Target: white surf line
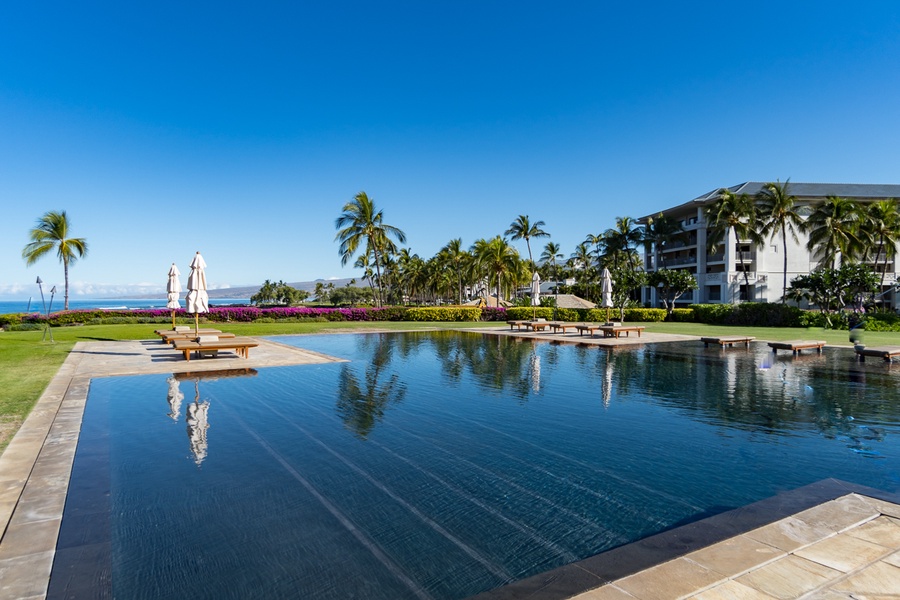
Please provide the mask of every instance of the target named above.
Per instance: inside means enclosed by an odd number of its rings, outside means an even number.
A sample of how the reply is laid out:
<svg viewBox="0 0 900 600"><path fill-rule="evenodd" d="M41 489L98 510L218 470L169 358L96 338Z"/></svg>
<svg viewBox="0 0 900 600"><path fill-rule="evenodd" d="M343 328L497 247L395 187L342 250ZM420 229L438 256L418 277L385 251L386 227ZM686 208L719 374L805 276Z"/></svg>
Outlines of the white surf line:
<svg viewBox="0 0 900 600"><path fill-rule="evenodd" d="M630 540L602 526L598 523L579 514L572 510L558 504L552 500L543 496L516 483L510 479L498 473L459 456L450 451L443 448L431 440L423 437L401 428L394 426L395 430L399 431L428 443L436 449L449 455L454 459L504 482L511 487L549 505L558 511L602 532L612 535L621 543L626 543Z"/></svg>
<svg viewBox="0 0 900 600"><path fill-rule="evenodd" d="M227 411L267 452L311 494L392 574L410 589L415 596L424 600L433 600L432 596L424 589L406 575L400 567L381 549L379 545L364 532L356 527L350 519L338 508L327 499L284 458L252 429L232 410L228 407ZM224 402L219 404L224 406Z"/></svg>
<svg viewBox="0 0 900 600"><path fill-rule="evenodd" d="M496 518L511 526L538 544L551 551L568 562L573 562L581 558L550 540L539 535L532 527L511 519L479 499L430 471L418 465L409 459L404 457L380 443L373 440L367 440L367 442L379 448L427 476L433 479L459 496L481 508ZM335 416L326 412L319 408L301 400L302 404L332 420Z"/></svg>
<svg viewBox="0 0 900 600"><path fill-rule="evenodd" d="M265 405L275 414L279 416L287 423L308 437L360 475L369 481L396 502L455 545L466 554L479 563L493 575L505 582L512 582L515 578L501 566L496 564L485 557L479 552L455 536L411 504L396 494L364 470L320 440L266 402L260 401Z"/></svg>

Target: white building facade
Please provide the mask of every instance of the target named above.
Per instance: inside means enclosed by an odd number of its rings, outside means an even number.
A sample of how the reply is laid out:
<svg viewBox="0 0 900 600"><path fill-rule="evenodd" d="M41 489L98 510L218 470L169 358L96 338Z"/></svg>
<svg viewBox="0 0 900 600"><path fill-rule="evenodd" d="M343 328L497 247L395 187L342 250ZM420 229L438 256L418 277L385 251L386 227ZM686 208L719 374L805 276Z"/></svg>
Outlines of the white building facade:
<svg viewBox="0 0 900 600"><path fill-rule="evenodd" d="M679 221L683 228L682 239L654 249L644 257L644 267L649 273L659 268L685 269L694 274L699 287L690 294L685 294L677 303L682 306L694 303L735 303L743 301L780 302L784 292L784 250L780 231L766 239L763 246L756 247L748 241L735 239L733 230L729 229L713 254L708 253L708 233L703 208L716 200L719 188L693 200L639 219L641 223L662 214ZM830 196L852 199L863 203L900 197L900 185L860 184L815 184L790 182L787 192L797 198L796 208L813 205ZM788 233L787 248L787 282L816 268L819 263L807 249L808 236L798 230L796 243ZM897 285L897 267L894 259L888 258L885 266L883 255L879 259L878 270L885 269L884 292ZM737 194L756 195L766 182L748 182L727 188ZM662 306L655 289L647 287L642 292L642 301L651 306ZM888 305L897 307L893 291L882 298Z"/></svg>

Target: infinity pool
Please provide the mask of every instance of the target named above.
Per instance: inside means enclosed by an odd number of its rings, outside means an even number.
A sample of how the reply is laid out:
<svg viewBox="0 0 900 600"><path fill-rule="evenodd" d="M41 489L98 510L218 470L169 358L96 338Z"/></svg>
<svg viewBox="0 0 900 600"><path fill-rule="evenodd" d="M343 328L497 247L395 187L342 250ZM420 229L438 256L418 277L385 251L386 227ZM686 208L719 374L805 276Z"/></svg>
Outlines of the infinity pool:
<svg viewBox="0 0 900 600"><path fill-rule="evenodd" d="M282 337L277 341L348 359L345 363L221 372L197 376L135 376L92 380L58 550L94 545L107 550L81 553L91 568L108 574L105 593L120 598L228 598L391 599L414 598L458 599L619 546L678 524L832 476L892 492L900 487L900 371L876 360L857 364L850 350L829 349L821 355L773 357L765 345L722 351L691 342L615 349L524 341L470 333L404 333ZM50 586L64 576L58 559Z"/></svg>

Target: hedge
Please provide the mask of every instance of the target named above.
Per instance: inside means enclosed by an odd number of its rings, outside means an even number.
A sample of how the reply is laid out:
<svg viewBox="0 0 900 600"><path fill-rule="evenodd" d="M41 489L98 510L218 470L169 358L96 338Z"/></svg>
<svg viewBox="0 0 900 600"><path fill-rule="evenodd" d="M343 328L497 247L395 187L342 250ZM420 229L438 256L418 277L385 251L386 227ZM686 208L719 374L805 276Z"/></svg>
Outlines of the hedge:
<svg viewBox="0 0 900 600"><path fill-rule="evenodd" d="M476 307L448 306L450 307L432 307L410 308L406 310L406 320L413 321L435 321L458 322L473 322L481 320L481 309Z"/></svg>

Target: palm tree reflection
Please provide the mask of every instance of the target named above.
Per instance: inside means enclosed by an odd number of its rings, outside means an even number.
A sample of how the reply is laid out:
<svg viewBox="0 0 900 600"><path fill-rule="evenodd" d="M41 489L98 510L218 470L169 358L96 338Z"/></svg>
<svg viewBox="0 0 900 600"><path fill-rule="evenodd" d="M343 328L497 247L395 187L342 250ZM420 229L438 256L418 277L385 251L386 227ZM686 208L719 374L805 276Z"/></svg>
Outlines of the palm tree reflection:
<svg viewBox="0 0 900 600"><path fill-rule="evenodd" d="M381 421L389 404L402 401L408 388L396 372L390 372L389 367L398 336L390 335L376 335L374 336L361 336L360 345L372 354L361 380L352 363L344 363L340 370L337 394L336 412L348 429L361 439L366 439L377 423Z"/></svg>

